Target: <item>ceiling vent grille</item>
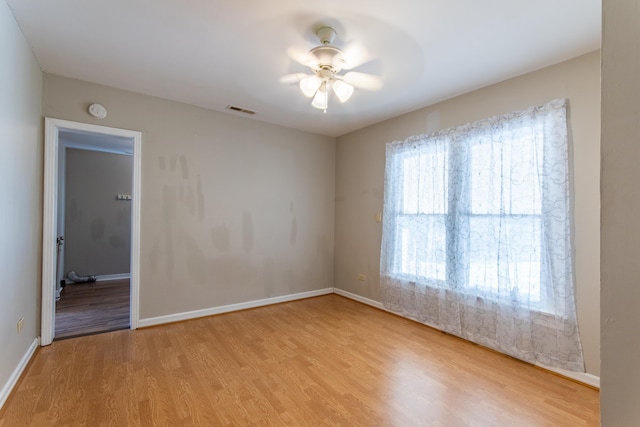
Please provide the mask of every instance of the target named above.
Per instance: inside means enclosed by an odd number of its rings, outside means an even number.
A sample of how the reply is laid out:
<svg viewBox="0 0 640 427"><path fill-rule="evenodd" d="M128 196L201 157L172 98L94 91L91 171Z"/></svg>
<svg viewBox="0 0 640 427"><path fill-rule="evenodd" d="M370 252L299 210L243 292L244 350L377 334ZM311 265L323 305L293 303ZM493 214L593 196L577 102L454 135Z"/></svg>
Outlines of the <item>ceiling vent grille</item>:
<svg viewBox="0 0 640 427"><path fill-rule="evenodd" d="M252 115L256 114L256 112L251 110L240 107L235 106L231 105L229 105L225 108L228 110L230 110L247 114Z"/></svg>

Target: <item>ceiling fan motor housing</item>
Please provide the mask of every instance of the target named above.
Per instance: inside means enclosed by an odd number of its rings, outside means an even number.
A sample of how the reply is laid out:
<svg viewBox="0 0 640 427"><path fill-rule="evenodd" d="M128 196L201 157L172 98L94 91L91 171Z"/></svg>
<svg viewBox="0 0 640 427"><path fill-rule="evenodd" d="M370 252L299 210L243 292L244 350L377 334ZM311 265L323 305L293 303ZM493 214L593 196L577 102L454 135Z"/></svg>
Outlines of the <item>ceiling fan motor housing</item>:
<svg viewBox="0 0 640 427"><path fill-rule="evenodd" d="M319 65L318 69L331 69L335 73L339 72L344 66L345 62L341 55L342 55L342 51L336 47L327 45L323 45L311 49L309 53L316 57Z"/></svg>

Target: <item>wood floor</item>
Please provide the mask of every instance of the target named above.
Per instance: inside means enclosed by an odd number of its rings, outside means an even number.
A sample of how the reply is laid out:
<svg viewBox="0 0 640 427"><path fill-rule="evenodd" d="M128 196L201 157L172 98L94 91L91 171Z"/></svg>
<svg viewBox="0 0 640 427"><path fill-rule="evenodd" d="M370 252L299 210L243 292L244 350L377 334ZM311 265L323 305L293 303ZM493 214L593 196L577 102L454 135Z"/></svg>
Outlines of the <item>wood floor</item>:
<svg viewBox="0 0 640 427"><path fill-rule="evenodd" d="M68 284L62 292L60 300L56 302L55 329L55 339L59 339L129 328L130 310L130 290L129 279L122 280L106 281L90 283Z"/></svg>
<svg viewBox="0 0 640 427"><path fill-rule="evenodd" d="M599 392L526 364L407 320L336 295L320 297L134 331L126 330L59 341L39 350L0 415L0 426L102 426L435 426L599 426Z"/></svg>

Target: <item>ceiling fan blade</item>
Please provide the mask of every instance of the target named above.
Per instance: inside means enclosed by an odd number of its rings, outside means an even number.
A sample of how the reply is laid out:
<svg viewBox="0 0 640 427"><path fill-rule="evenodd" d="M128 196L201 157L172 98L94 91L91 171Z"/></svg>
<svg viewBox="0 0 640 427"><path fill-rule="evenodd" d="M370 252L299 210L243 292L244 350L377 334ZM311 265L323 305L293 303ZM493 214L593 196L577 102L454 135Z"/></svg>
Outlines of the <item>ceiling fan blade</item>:
<svg viewBox="0 0 640 427"><path fill-rule="evenodd" d="M354 42L352 42L345 46L342 50L341 58L343 59L344 63L341 68L348 70L356 68L365 63L369 60L369 55L365 48L361 44Z"/></svg>
<svg viewBox="0 0 640 427"><path fill-rule="evenodd" d="M318 67L318 63L317 58L307 52L295 47L291 47L287 49L287 54L289 58L298 63L311 68L314 69Z"/></svg>
<svg viewBox="0 0 640 427"><path fill-rule="evenodd" d="M313 75L302 73L294 73L292 74L288 74L283 76L279 79L280 83L287 84L299 83L302 79Z"/></svg>
<svg viewBox="0 0 640 427"><path fill-rule="evenodd" d="M373 91L378 90L382 88L382 80L380 77L370 74L363 73L359 72L352 71L345 74L342 79L346 82L360 89L370 90Z"/></svg>

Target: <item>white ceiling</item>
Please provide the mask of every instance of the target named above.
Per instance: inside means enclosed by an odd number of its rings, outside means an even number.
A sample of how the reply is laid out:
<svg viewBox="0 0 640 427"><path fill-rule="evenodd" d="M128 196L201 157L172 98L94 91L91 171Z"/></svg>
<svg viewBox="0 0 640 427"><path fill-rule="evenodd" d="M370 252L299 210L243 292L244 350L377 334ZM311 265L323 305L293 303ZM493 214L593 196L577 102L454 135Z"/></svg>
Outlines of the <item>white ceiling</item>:
<svg viewBox="0 0 640 427"><path fill-rule="evenodd" d="M598 49L601 31L601 0L595 0L149 0L6 0L44 71L240 115L224 109L229 104L256 111L254 119L335 137L400 114ZM313 31L319 25L332 25L337 31L336 46L359 46L366 62L354 70L379 75L384 85L379 91L357 90L344 105L331 98L327 114L312 107L295 84L280 84L281 75L309 71L290 57L292 51L304 52L318 44Z"/></svg>

